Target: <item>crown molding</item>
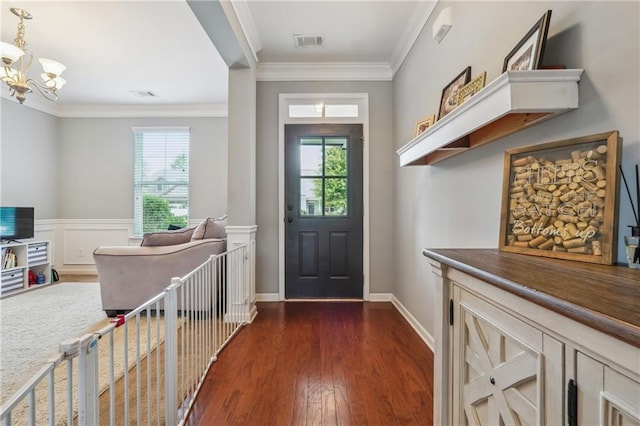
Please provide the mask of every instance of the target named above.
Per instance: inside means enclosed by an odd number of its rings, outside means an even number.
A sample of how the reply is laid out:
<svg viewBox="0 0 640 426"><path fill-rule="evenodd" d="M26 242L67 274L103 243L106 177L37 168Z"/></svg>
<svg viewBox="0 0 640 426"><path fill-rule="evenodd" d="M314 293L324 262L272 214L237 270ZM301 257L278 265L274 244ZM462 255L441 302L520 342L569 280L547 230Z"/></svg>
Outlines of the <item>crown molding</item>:
<svg viewBox="0 0 640 426"><path fill-rule="evenodd" d="M57 106L55 102L48 101L44 99L38 95L39 96L29 96L22 105L25 107L31 108L48 114L56 116ZM2 94L2 98L14 103L18 104L19 103L15 97L9 95L7 90L6 94L3 87Z"/></svg>
<svg viewBox="0 0 640 426"><path fill-rule="evenodd" d="M247 1L235 1L231 3L241 28L244 34L252 54L256 63L259 61L257 54L263 48L263 44L254 22L252 15L249 9Z"/></svg>
<svg viewBox="0 0 640 426"><path fill-rule="evenodd" d="M429 18L433 12L439 0L431 1L417 2L413 13L392 55L390 64L393 78L402 65Z"/></svg>
<svg viewBox="0 0 640 426"><path fill-rule="evenodd" d="M213 104L155 105L68 105L60 104L57 109L57 116L67 118L123 118L132 117L141 118L164 117L227 117L228 113L227 105Z"/></svg>
<svg viewBox="0 0 640 426"><path fill-rule="evenodd" d="M369 63L334 63L325 62L321 63L262 63L258 64L256 77L258 81L391 81L393 76L391 68L388 63L375 62Z"/></svg>
<svg viewBox="0 0 640 426"><path fill-rule="evenodd" d="M228 108L226 104L195 104L173 105L84 105L80 104L74 105L52 103L46 104L40 101L32 101L28 99L22 106L40 111L59 118L129 118L133 117L137 118L174 117L182 118L191 117L205 118L228 117ZM4 99L17 103L15 99L3 96Z"/></svg>

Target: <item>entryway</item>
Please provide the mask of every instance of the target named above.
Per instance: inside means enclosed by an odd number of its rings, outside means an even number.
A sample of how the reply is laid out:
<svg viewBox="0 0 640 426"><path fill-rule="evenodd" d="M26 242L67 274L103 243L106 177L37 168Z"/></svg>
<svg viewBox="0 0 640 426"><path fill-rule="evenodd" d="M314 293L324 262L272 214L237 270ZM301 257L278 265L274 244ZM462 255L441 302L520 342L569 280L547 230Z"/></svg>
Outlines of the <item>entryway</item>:
<svg viewBox="0 0 640 426"><path fill-rule="evenodd" d="M363 130L361 124L290 124L285 126L285 255L285 298L363 298L363 173Z"/></svg>
<svg viewBox="0 0 640 426"><path fill-rule="evenodd" d="M365 93L279 93L278 162L278 300L298 298L310 299L361 298L366 301L370 299L369 174L369 95ZM286 147L286 129L297 129L291 126L309 126L313 131L299 133L292 154ZM317 153L315 164L301 166L300 150ZM325 165L324 157L317 162L319 154L331 156L329 163L340 163L348 169L339 171ZM287 180L290 173L285 170L288 163L295 164L297 174ZM316 284L324 281L334 282L327 290ZM342 200L335 190L343 185L346 192ZM356 190L347 190L346 184L358 185ZM290 276L295 276L292 287L286 284ZM356 132L351 135L351 125L355 125ZM353 170L351 164L359 169ZM330 188L326 191L327 181ZM357 284L345 284L350 281ZM331 244L335 249L332 253Z"/></svg>

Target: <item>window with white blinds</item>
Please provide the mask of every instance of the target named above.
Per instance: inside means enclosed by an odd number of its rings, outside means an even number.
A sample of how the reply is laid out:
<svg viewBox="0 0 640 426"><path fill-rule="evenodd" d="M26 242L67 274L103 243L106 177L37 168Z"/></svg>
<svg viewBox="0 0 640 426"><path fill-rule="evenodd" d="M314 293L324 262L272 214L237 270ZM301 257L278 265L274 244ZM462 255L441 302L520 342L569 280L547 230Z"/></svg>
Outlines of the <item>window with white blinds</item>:
<svg viewBox="0 0 640 426"><path fill-rule="evenodd" d="M181 226L187 226L189 214L189 158L190 132L188 127L172 128L133 128L134 140L134 234L139 237L144 233L160 230L167 230L170 225Z"/></svg>

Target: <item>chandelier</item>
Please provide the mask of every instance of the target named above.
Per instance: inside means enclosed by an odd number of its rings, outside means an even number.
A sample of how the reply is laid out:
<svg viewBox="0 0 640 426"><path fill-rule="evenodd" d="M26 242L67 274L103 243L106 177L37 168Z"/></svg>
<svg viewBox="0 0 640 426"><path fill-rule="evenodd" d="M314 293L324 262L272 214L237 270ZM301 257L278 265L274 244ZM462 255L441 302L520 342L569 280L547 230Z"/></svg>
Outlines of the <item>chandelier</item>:
<svg viewBox="0 0 640 426"><path fill-rule="evenodd" d="M41 58L39 61L44 71L41 75L42 83L26 76L34 59L31 51L25 48L27 44L24 38L25 29L24 20L32 19L32 15L27 11L17 8L10 8L11 12L19 18L17 34L13 44L0 41L0 53L3 67L0 71L0 79L8 85L10 96L15 96L21 105L26 99L26 94L32 92L32 88L36 88L46 99L53 101L57 99L57 91L67 82L59 75L67 68L60 63L50 59Z"/></svg>

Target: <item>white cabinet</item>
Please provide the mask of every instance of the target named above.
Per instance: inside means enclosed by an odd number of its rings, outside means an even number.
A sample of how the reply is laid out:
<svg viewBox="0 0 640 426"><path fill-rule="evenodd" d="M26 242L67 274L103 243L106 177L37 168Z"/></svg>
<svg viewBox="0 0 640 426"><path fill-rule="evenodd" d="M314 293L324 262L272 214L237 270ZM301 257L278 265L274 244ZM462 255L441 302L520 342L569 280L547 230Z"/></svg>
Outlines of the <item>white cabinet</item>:
<svg viewBox="0 0 640 426"><path fill-rule="evenodd" d="M600 405L602 413L602 423L607 426L630 425L640 426L640 382L633 380L606 366L604 368L604 389L601 395Z"/></svg>
<svg viewBox="0 0 640 426"><path fill-rule="evenodd" d="M640 425L640 330L640 326L634 322L640 300L637 288L640 276L624 270L611 280L621 287L611 287L610 291L623 293L630 287L633 292L626 294L635 300L620 301L633 310L624 319L614 317L602 301L603 313L595 312L574 303L557 299L543 292L553 287L536 287L535 281L550 282L566 261L552 262L546 259L520 255L496 253L476 255L471 249L456 257L457 250L424 250L436 279L436 297L441 301L436 310L434 384L434 424L451 425ZM600 265L586 267L587 275L600 282L609 280L609 270ZM597 328L599 324L614 320L620 327L620 336ZM574 282L565 282L576 293L590 291L576 286L582 281L578 276ZM583 323L568 316L588 318ZM579 263L572 275L584 268ZM487 264L495 259L495 268ZM469 267L461 261L475 263Z"/></svg>
<svg viewBox="0 0 640 426"><path fill-rule="evenodd" d="M556 424L562 416L562 407L552 403L548 405L544 401L562 399L562 376L557 368L550 368L561 362L563 355L561 343L528 324L512 316L488 302L454 284L453 369L452 424L459 425L474 424L481 425L520 424L525 425Z"/></svg>
<svg viewBox="0 0 640 426"><path fill-rule="evenodd" d="M1 256L0 297L26 290L32 287L51 284L50 241L35 241L26 243L10 243L1 245ZM36 277L36 283L30 285L29 280L29 271Z"/></svg>
<svg viewBox="0 0 640 426"><path fill-rule="evenodd" d="M576 351L576 368L577 398L577 424L599 424L609 426L640 426L640 382L634 380L629 377L582 353Z"/></svg>

